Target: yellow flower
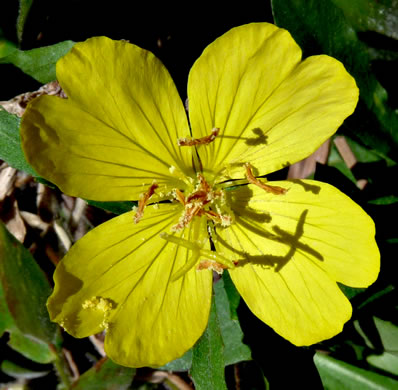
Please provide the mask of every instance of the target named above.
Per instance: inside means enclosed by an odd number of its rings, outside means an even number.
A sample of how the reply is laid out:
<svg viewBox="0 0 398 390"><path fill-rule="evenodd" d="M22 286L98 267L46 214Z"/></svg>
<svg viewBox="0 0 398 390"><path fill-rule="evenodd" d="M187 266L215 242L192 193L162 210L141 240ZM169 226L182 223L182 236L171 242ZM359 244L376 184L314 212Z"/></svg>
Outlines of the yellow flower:
<svg viewBox="0 0 398 390"><path fill-rule="evenodd" d="M105 349L111 358L122 365L133 366L161 365L180 356L195 344L207 325L212 293L212 270L220 272L227 268L237 289L255 315L296 345L308 345L337 335L351 315L351 306L335 282L355 287L366 287L376 279L379 268L379 254L374 238L374 224L367 214L349 198L330 185L310 180L269 182L260 177L300 160L309 155L331 136L357 105L358 91L354 80L337 60L324 55L310 57L301 62L301 51L288 32L266 22L234 28L208 46L191 69L188 83L189 121L172 79L160 61L149 52L129 43L97 37L78 44L57 63L57 76L68 98L42 96L31 102L22 121L21 137L27 158L37 172L71 195L102 201L139 200L137 209L117 217L96 228L75 244L58 266L54 274L55 289L47 304L51 317L75 337L84 337L106 329Z"/></svg>

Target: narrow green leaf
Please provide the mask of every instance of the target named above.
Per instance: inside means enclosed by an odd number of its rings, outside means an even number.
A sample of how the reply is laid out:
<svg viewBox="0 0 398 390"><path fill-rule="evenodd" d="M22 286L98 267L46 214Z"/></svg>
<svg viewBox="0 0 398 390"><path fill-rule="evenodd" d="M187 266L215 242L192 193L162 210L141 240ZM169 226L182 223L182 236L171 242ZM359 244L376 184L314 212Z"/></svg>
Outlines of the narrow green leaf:
<svg viewBox="0 0 398 390"><path fill-rule="evenodd" d="M79 380L73 384L71 389L76 390L123 390L128 389L132 381L136 371L134 368L125 367L118 365L109 359L105 358L96 364L96 365L80 376Z"/></svg>
<svg viewBox="0 0 398 390"><path fill-rule="evenodd" d="M12 377L20 379L33 379L45 376L45 375L49 374L49 371L34 371L27 368L21 366L8 360L4 360L1 364L0 368L3 372Z"/></svg>
<svg viewBox="0 0 398 390"><path fill-rule="evenodd" d="M369 201L368 203L372 204L381 205L388 205L393 204L398 202L398 196L392 195L388 195L390 196L383 196Z"/></svg>
<svg viewBox="0 0 398 390"><path fill-rule="evenodd" d="M365 308L367 306L371 304L375 305L377 300L378 301L383 298L386 299L386 296L392 296L389 294L395 294L396 292L396 287L392 284L391 284L387 286L382 290L378 291L370 296L370 297L360 304L357 308L357 310L361 310Z"/></svg>
<svg viewBox="0 0 398 390"><path fill-rule="evenodd" d="M39 176L27 162L21 147L19 128L20 124L20 118L0 109L0 159L6 161L10 166L28 173L34 176Z"/></svg>
<svg viewBox="0 0 398 390"><path fill-rule="evenodd" d="M128 201L122 202L103 202L90 200L86 200L86 201L89 205L97 207L107 211L109 211L117 215L123 214L123 213L131 211L133 207L137 205L137 202L132 202Z"/></svg>
<svg viewBox="0 0 398 390"><path fill-rule="evenodd" d="M379 155L388 157L395 161L398 148L398 115L387 103L388 98L386 90L380 84L372 72L368 47L359 39L354 28L347 19L343 11L330 0L271 0L275 22L279 27L287 28L304 51L305 56L316 54L328 54L340 60L355 79L360 90L360 101L354 115L347 119L342 128L345 134L371 148L376 149Z"/></svg>
<svg viewBox="0 0 398 390"><path fill-rule="evenodd" d="M0 222L0 283L2 283L8 308L18 329L26 335L48 343L54 342L57 329L55 324L50 321L46 306L46 302L51 290L47 279L27 249L9 233L4 224Z"/></svg>
<svg viewBox="0 0 398 390"><path fill-rule="evenodd" d="M224 347L224 359L225 365L228 365L251 359L251 352L249 347L242 342L243 334L239 322L231 318L230 303L225 288L224 277L214 284L216 306Z"/></svg>
<svg viewBox="0 0 398 390"><path fill-rule="evenodd" d="M355 389L366 390L387 390L398 389L398 381L392 379L370 371L365 370L344 362L338 360L318 352L314 357L314 361L319 373L325 390L351 390Z"/></svg>
<svg viewBox="0 0 398 390"><path fill-rule="evenodd" d="M17 29L17 37L20 44L22 41L24 26L28 16L33 0L19 0L19 12L16 25Z"/></svg>
<svg viewBox="0 0 398 390"><path fill-rule="evenodd" d="M72 48L75 42L71 41L65 41L53 45L30 50L25 51L19 50L15 50L9 55L3 58L0 58L0 63L7 63L15 65L25 73L44 84L54 80L56 80L56 73L55 66L56 62Z"/></svg>
<svg viewBox="0 0 398 390"><path fill-rule="evenodd" d="M225 364L224 359L224 349L219 322L217 316L217 311L215 301L213 299L207 328L193 349L193 356L191 372L190 372L195 385L195 390L206 390L211 389L224 390L228 389L226 387L224 371Z"/></svg>

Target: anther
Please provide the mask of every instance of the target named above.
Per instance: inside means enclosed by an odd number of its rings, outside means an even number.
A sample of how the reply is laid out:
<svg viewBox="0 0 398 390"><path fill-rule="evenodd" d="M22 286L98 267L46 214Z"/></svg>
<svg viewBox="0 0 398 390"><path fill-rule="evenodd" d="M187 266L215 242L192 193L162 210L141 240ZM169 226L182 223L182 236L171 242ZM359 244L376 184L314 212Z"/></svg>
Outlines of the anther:
<svg viewBox="0 0 398 390"><path fill-rule="evenodd" d="M215 261L204 260L200 262L197 268L197 270L209 269L214 271L218 273L218 274L222 274L225 269L229 269L228 268L226 265L215 262Z"/></svg>
<svg viewBox="0 0 398 390"><path fill-rule="evenodd" d="M264 183L258 179L254 177L251 167L249 163L245 163L246 170L246 174L248 182L257 186L261 188L267 192L271 193L275 195L281 195L286 193L287 191L288 190L281 187L268 185Z"/></svg>
<svg viewBox="0 0 398 390"><path fill-rule="evenodd" d="M189 146L202 145L206 145L214 141L217 136L218 136L220 129L218 128L213 128L210 135L204 137L198 138L178 138L177 141L178 146Z"/></svg>
<svg viewBox="0 0 398 390"><path fill-rule="evenodd" d="M140 198L138 202L138 207L136 213L134 217L134 223L138 223L141 219L143 217L144 209L147 203L158 187L158 184L154 182L145 193L141 194Z"/></svg>

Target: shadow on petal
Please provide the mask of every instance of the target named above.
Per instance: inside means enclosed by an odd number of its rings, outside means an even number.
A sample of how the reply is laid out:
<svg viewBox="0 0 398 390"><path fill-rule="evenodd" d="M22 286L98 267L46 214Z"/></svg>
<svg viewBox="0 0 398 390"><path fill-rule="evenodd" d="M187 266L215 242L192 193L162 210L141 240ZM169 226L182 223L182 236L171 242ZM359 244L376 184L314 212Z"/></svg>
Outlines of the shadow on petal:
<svg viewBox="0 0 398 390"><path fill-rule="evenodd" d="M254 264L262 266L266 268L274 268L274 272L279 272L289 261L293 259L295 253L299 250L307 254L320 261L324 260L323 255L308 245L300 241L304 233L304 226L308 211L306 208L301 214L296 226L295 233L293 234L280 228L276 225L272 226L272 232L266 230L253 225L246 220L236 215L236 222L243 227L254 234L263 238L275 241L286 245L289 249L286 255L281 256L268 254L260 255L251 255L243 251L238 250L219 237L218 240L220 244L239 256L236 266L238 268L250 264ZM245 211L245 215L251 220L269 223L272 219L270 215L268 220L264 220L264 216L260 212L256 217L254 210L249 210L247 216Z"/></svg>
<svg viewBox="0 0 398 390"><path fill-rule="evenodd" d="M82 289L83 285L83 281L75 276L71 273L67 271L65 266L62 260L58 265L58 283L53 293L50 297L47 304L51 317L51 318L55 318L61 313L63 305L69 297L73 296ZM62 288L58 288L61 286L62 284Z"/></svg>
<svg viewBox="0 0 398 390"><path fill-rule="evenodd" d="M304 181L300 179L291 179L293 180L288 180L295 183L301 185L306 192L311 192L316 195L320 193L321 187L316 185L309 184L309 183Z"/></svg>

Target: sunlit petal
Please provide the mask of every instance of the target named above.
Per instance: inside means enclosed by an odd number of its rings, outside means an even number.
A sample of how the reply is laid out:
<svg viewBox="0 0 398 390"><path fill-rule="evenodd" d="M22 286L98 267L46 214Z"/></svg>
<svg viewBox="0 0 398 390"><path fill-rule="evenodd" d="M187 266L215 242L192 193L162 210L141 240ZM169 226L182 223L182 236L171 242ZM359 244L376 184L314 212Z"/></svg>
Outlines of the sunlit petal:
<svg viewBox="0 0 398 390"><path fill-rule="evenodd" d="M171 281L172 274L179 270L189 259L190 251L180 246L160 238L159 233L170 232L170 228L179 218L180 206L165 205L146 207L144 218L137 224L133 224L133 213L126 213L96 228L75 244L58 266L54 275L55 287L53 295L49 298L48 307L52 319L62 325L68 332L76 337L84 337L107 329L105 348L108 355L115 361L123 365L138 367L151 365L160 366L180 356L194 344L206 327L210 308L212 275L209 270L199 271L193 268L175 281ZM189 239L193 233L188 227L180 236Z"/></svg>
<svg viewBox="0 0 398 390"><path fill-rule="evenodd" d="M191 125L194 136L198 138L209 134L212 128L220 128L220 133L211 144L197 147L205 169L214 169L218 182L227 178L242 178L244 174L243 163L250 163L258 170L257 174L262 176L307 157L324 141L334 133L346 117L352 113L358 100L358 90L354 80L346 71L340 62L328 56L313 56L300 63L302 52L287 31L266 23L257 23L234 28L208 46L191 70L188 87Z"/></svg>
<svg viewBox="0 0 398 390"><path fill-rule="evenodd" d="M165 192L176 186L177 179L170 174L169 168L173 166L186 174L191 174L191 150L177 147L177 137L186 134L189 128L183 105L171 77L161 62L151 53L126 42L114 41L104 37L98 37L76 44L71 51L57 63L57 76L68 97L64 99L48 96L39 97L29 105L22 122L21 136L24 150L29 162L40 175L55 183L67 194L98 200L137 200L139 195L156 179Z"/></svg>
<svg viewBox="0 0 398 390"><path fill-rule="evenodd" d="M333 336L341 331L344 324L351 316L351 306L337 286L336 281L354 287L365 287L374 282L379 272L379 254L374 238L374 224L368 215L354 202L335 188L325 183L307 180L301 181L268 182L268 184L286 188L287 192L281 195L275 195L253 185L245 186L228 192L236 222L227 229L217 229L216 248L221 254L239 262L237 267L229 271L234 283L250 308L256 315L281 335L296 345L308 345Z"/></svg>

